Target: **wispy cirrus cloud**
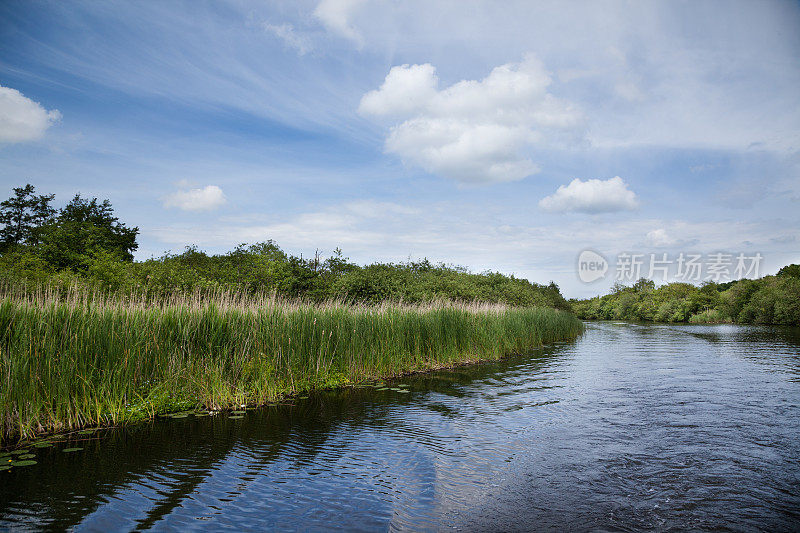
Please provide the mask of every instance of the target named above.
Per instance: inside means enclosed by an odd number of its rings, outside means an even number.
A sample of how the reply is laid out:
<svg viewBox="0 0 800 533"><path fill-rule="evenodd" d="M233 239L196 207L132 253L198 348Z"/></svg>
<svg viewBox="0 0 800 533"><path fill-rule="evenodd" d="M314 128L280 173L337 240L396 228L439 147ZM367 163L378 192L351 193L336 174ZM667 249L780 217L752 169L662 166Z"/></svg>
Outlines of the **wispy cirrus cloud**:
<svg viewBox="0 0 800 533"><path fill-rule="evenodd" d="M273 35L282 41L286 46L295 50L300 56L304 55L313 49L313 45L310 38L296 30L296 29L291 23L274 24L266 22L261 25L265 31Z"/></svg>

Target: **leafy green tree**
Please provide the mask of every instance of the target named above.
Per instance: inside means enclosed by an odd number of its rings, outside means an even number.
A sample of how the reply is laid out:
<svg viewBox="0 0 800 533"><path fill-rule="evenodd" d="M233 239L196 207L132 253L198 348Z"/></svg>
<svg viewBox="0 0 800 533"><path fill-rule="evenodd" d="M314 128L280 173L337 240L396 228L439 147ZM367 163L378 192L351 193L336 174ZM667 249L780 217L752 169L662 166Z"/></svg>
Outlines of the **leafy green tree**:
<svg viewBox="0 0 800 533"><path fill-rule="evenodd" d="M55 195L36 195L34 186L28 183L26 186L13 188L14 196L0 203L0 224L4 225L0 233L0 253L4 253L13 248L20 245L32 245L37 243L38 239L37 230L42 226L51 222L55 214L55 209L49 205Z"/></svg>
<svg viewBox="0 0 800 533"><path fill-rule="evenodd" d="M736 321L740 321L740 316L744 308L748 303L753 295L759 288L759 281L747 279L742 279L737 282L729 289L721 294L721 300L719 308L725 315Z"/></svg>
<svg viewBox="0 0 800 533"><path fill-rule="evenodd" d="M653 291L655 288L655 281L642 277L637 280L632 287L635 292L639 293Z"/></svg>
<svg viewBox="0 0 800 533"><path fill-rule="evenodd" d="M120 260L128 262L133 261L133 253L138 247L136 240L139 231L137 227L129 228L114 216L112 206L108 200L100 202L95 198L89 200L76 195L59 213L53 222L42 227L39 233L41 253L45 260L58 269L68 268L85 269L92 256L99 250L114 255Z"/></svg>
<svg viewBox="0 0 800 533"><path fill-rule="evenodd" d="M800 278L800 264L790 264L780 269L776 276L780 277L791 277Z"/></svg>

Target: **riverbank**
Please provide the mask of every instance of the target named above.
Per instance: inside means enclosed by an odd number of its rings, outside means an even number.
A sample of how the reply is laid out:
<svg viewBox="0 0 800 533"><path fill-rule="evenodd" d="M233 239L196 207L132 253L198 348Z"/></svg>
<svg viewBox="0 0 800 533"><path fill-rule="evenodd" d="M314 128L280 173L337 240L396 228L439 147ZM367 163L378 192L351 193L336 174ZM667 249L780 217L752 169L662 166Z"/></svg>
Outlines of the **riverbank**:
<svg viewBox="0 0 800 533"><path fill-rule="evenodd" d="M363 306L330 302L322 304L282 301L270 297L223 293L214 297L178 296L159 301L77 292L66 298L42 293L8 295L0 307L0 445L45 433L69 431L81 428L123 424L190 408L220 409L269 403L306 390L352 384L471 361L491 359L524 352L547 343L575 338L582 330L582 323L569 313L545 308L514 308L493 304L436 303L420 305L387 304Z"/></svg>

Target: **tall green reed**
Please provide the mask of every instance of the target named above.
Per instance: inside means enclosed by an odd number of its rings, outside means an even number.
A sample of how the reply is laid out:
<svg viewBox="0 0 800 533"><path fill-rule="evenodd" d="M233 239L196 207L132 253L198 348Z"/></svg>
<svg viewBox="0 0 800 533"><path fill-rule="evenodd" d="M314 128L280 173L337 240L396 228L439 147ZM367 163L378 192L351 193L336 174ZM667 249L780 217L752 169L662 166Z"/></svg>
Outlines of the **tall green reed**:
<svg viewBox="0 0 800 533"><path fill-rule="evenodd" d="M202 406L212 409L273 401L284 395L321 386L332 386L519 353L546 343L574 338L582 331L582 324L570 314L546 308L511 308L493 304L440 302L413 306L397 303L362 306L331 302L322 304L282 301L268 295L251 296L231 293L178 295L154 301L139 295L106 295L77 289L66 294L6 288L0 307L0 442L31 436L40 432L65 430L92 425L114 424L152 417L158 413Z"/></svg>

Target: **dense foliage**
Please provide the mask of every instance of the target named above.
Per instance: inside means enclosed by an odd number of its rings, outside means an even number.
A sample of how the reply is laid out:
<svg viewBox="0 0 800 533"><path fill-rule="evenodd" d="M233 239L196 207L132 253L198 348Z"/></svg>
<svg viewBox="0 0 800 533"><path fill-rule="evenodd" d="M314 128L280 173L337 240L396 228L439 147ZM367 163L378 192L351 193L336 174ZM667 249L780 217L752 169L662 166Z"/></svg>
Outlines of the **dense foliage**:
<svg viewBox="0 0 800 533"><path fill-rule="evenodd" d="M719 284L708 282L699 287L686 283L670 283L657 288L651 280L642 279L630 287L616 285L611 294L584 300L571 300L573 311L580 317L586 319L614 319L665 322L693 322L697 323L722 322L793 325L800 325L800 264L785 266L775 275L753 280L747 279Z"/></svg>
<svg viewBox="0 0 800 533"><path fill-rule="evenodd" d="M210 255L194 247L187 247L183 253L166 255L140 262L133 262L138 227L128 228L115 217L109 201L88 200L77 196L57 213L50 206L53 196L36 196L34 187L15 189L15 196L1 205L5 223L0 259L0 281L68 287L77 283L105 292L143 293L154 296L197 291L215 293L222 291L276 294L283 297L322 301L334 299L366 303L389 301L421 302L437 300L478 301L523 306L538 306L569 309L556 284L542 285L498 273L472 273L462 267L432 263L428 260L395 264L356 265L344 258L339 250L326 259L297 257L286 253L272 241L247 246L243 244L227 254Z"/></svg>
<svg viewBox="0 0 800 533"><path fill-rule="evenodd" d="M0 204L0 249L4 266L22 263L22 272L43 275L52 272L67 269L78 272L85 271L99 259L131 262L138 246L136 239L138 228L129 228L114 216L112 206L108 200L100 201L96 198L89 200L77 195L66 205L58 211L51 206L54 195L36 195L34 187L29 184L24 187L14 188L12 197Z"/></svg>
<svg viewBox="0 0 800 533"><path fill-rule="evenodd" d="M538 306L568 309L569 305L555 284L541 285L511 276L488 272L476 274L459 267L432 263L428 260L396 264L377 264L359 266L336 254L324 260L302 258L287 254L272 241L239 248L226 254L210 255L192 247L179 254L167 254L162 257L139 262L123 262L118 256L98 250L81 259L79 268L59 268L50 261L51 255L29 250L17 250L0 256L0 274L6 281L67 286L74 284L87 284L104 291L141 292L151 295L167 295L178 292L194 292L243 291L253 293L271 293L290 298L300 297L312 301L335 299L368 303L387 301L421 302L436 300L479 301L520 306Z"/></svg>
<svg viewBox="0 0 800 533"><path fill-rule="evenodd" d="M24 187L14 188L12 197L0 203L0 224L4 225L0 231L0 253L4 253L20 245L36 245L39 240L39 230L44 226L52 222L55 215L55 209L49 205L55 195L35 195L35 188L29 184Z"/></svg>

